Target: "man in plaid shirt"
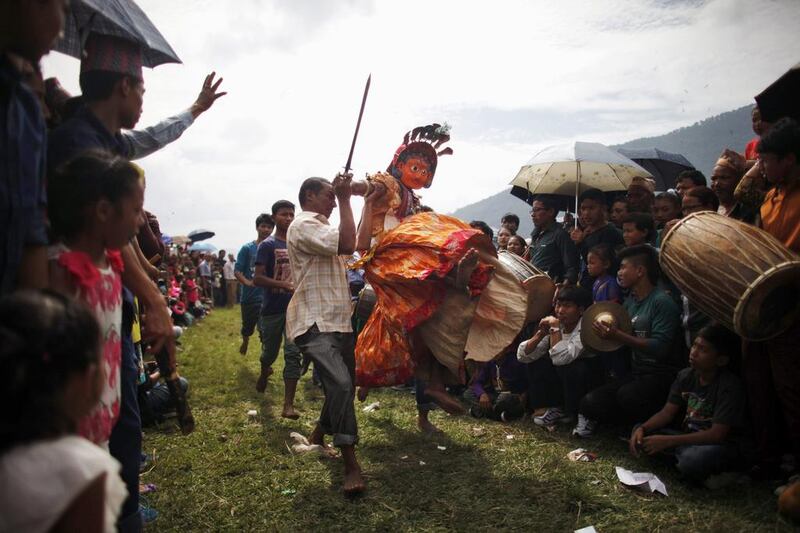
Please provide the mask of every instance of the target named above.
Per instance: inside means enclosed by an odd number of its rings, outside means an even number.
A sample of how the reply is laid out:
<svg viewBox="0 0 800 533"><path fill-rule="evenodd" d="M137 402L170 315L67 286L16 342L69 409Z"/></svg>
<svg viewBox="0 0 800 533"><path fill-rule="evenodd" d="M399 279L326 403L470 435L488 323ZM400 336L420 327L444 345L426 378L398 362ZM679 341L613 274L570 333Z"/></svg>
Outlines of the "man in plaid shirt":
<svg viewBox="0 0 800 533"><path fill-rule="evenodd" d="M287 245L295 291L286 311L286 337L295 343L304 355L312 360L323 384L325 400L318 423L309 438L310 443L325 446L324 435L333 434L333 445L341 449L345 465L344 492L348 494L360 493L366 487L355 454L355 446L358 442L357 425L353 403L355 388L354 338L350 320L351 312L350 295L343 256L352 256L356 241L356 230L350 202L352 175L337 175L332 183L322 178L307 178L300 187L299 200L302 212L295 217L287 232ZM339 200L339 225L336 229L330 225L328 219Z"/></svg>

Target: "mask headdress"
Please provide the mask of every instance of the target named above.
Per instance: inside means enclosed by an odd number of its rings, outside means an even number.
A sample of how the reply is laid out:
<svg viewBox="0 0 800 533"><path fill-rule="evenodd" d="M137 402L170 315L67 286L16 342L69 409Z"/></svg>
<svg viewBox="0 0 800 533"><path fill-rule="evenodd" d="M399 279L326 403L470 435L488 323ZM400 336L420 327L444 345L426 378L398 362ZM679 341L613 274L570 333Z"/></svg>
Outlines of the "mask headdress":
<svg viewBox="0 0 800 533"><path fill-rule="evenodd" d="M439 150L441 146L450 140L450 127L446 123L442 125L434 123L429 125L417 127L405 134L402 144L398 147L390 164L386 171L398 179L402 178L396 164L413 156L422 157L428 161L430 173L425 188L430 187L437 165L439 155L452 155L453 151L450 147Z"/></svg>

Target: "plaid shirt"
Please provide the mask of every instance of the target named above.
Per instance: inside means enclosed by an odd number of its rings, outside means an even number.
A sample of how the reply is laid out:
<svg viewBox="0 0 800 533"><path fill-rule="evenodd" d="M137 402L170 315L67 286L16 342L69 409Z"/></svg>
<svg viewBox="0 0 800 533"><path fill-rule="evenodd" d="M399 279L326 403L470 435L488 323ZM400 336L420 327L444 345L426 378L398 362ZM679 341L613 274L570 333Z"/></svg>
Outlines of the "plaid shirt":
<svg viewBox="0 0 800 533"><path fill-rule="evenodd" d="M318 213L307 211L303 211L297 215L287 231L287 245L295 291L287 309L286 322L286 335L289 340L293 340L304 333L316 323L320 332L352 332L350 295L344 259L338 255L339 230L331 227L326 217Z"/></svg>
<svg viewBox="0 0 800 533"><path fill-rule="evenodd" d="M45 158L46 152L46 127L37 98L25 86L18 71L4 55L0 55L0 295L10 292L16 287L18 270L22 261L25 246L47 245L46 224Z"/></svg>

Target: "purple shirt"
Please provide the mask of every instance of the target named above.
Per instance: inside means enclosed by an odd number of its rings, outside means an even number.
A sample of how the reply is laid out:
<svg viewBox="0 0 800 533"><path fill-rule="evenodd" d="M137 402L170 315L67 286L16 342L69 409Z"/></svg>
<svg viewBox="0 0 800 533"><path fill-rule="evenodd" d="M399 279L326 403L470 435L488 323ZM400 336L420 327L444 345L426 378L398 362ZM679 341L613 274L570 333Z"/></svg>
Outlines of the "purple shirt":
<svg viewBox="0 0 800 533"><path fill-rule="evenodd" d="M519 394L527 391L528 385L526 365L517 361L516 350L516 346L515 349L507 353L498 361L490 361L483 366L480 372L476 377L470 387L475 396L479 397L486 392L484 387L494 389L498 392L502 391L506 391ZM502 385L498 384L498 388L494 387L497 384L498 378Z"/></svg>
<svg viewBox="0 0 800 533"><path fill-rule="evenodd" d="M595 280L592 291L593 293L593 300L595 303L600 302L609 301L617 303L622 303L622 297L621 290L615 277L609 274L605 274Z"/></svg>

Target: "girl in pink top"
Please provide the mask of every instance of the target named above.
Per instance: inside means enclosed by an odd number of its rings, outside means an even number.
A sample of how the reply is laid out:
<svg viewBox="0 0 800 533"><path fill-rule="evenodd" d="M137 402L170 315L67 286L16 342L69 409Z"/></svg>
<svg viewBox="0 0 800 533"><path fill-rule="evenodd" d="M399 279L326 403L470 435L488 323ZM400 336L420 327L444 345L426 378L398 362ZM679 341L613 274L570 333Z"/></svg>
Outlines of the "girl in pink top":
<svg viewBox="0 0 800 533"><path fill-rule="evenodd" d="M49 213L53 234L58 243L50 247L50 282L53 289L82 301L94 315L100 327L102 354L103 386L99 401L91 412L78 422L78 434L105 447L119 415L120 393L122 285L121 276L123 264L119 249L129 243L136 234L142 221L142 209L144 194L143 175L140 169L123 159L95 151L76 157L48 179Z"/></svg>

